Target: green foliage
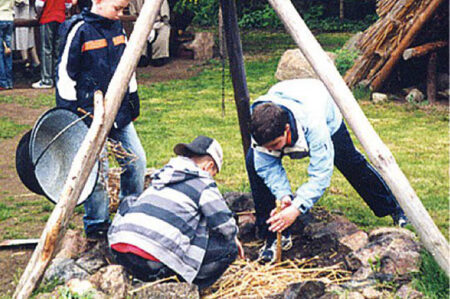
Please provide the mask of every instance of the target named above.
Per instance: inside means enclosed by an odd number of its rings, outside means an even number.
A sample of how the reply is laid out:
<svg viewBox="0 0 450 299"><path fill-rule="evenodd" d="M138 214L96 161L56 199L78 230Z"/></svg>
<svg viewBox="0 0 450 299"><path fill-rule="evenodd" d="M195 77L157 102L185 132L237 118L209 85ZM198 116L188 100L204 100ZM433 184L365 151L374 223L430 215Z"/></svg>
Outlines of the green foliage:
<svg viewBox="0 0 450 299"><path fill-rule="evenodd" d="M416 275L413 281L414 287L421 292L428 298L433 299L448 298L449 294L449 278L445 273L438 265L433 258L429 252L424 250L421 255L422 257L422 263L420 268L420 272Z"/></svg>
<svg viewBox="0 0 450 299"><path fill-rule="evenodd" d="M33 290L32 296L35 296L42 293L47 293L51 292L58 286L63 284L65 282L57 278L53 278L55 279L45 281L45 282L40 284L38 288L34 291Z"/></svg>
<svg viewBox="0 0 450 299"><path fill-rule="evenodd" d="M378 18L373 10L369 15L366 10L363 14L358 14L357 18L340 20L336 14L336 11L330 9L328 1L312 2L306 5L300 1L293 1L299 12L311 30L322 32L339 32L346 31L355 32L364 30ZM236 2L237 13L239 18L239 26L243 29L279 29L283 27L281 22L274 10L269 4L258 1L247 0ZM179 18L192 17L192 24L195 26L205 27L216 26L218 18L219 1L213 0L183 0L176 1L173 7L173 12L177 13ZM358 2L351 4L354 8L358 6Z"/></svg>
<svg viewBox="0 0 450 299"><path fill-rule="evenodd" d="M367 15L364 19L360 20L350 20L346 19L342 20L336 17L322 18L311 18L305 19L305 23L308 25L309 29L313 31L326 32L344 32L342 31L350 32L354 32L363 31L373 24L378 17L375 15Z"/></svg>
<svg viewBox="0 0 450 299"><path fill-rule="evenodd" d="M88 291L82 294L74 293L67 287L62 287L59 291L59 295L58 299L91 299L95 298L94 293L93 291Z"/></svg>
<svg viewBox="0 0 450 299"><path fill-rule="evenodd" d="M353 91L352 89L353 94L356 99L369 101L371 96L371 92L369 88L367 87L361 86L357 85L359 86L354 87Z"/></svg>
<svg viewBox="0 0 450 299"><path fill-rule="evenodd" d="M257 10L252 10L248 9L244 11L239 23L240 28L249 29L256 29L254 28L263 29L277 29L282 28L282 24L275 12L269 4L266 4L263 9Z"/></svg>
<svg viewBox="0 0 450 299"><path fill-rule="evenodd" d="M336 67L341 75L343 75L353 66L354 62L358 56L358 53L355 51L345 50L347 49L341 49L336 52L337 56L335 62Z"/></svg>

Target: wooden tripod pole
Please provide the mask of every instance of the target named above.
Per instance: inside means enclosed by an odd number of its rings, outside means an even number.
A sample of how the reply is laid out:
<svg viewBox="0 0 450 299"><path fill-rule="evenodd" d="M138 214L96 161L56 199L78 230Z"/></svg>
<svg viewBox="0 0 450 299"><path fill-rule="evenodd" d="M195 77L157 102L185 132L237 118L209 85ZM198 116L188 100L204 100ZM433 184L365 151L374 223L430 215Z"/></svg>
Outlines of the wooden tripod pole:
<svg viewBox="0 0 450 299"><path fill-rule="evenodd" d="M267 0L271 5L296 43L332 96L346 120L367 153L370 160L380 173L392 191L400 205L417 231L426 248L432 255L441 268L450 276L450 249L448 243L433 221L396 162L390 151L384 144L373 128L334 65L306 25L295 8L289 0Z"/></svg>
<svg viewBox="0 0 450 299"><path fill-rule="evenodd" d="M108 134L113 124L123 97L128 87L129 82L134 73L145 43L160 9L163 0L146 1L137 20L132 34L107 90L104 102L100 100L97 94L95 101L95 116L87 135L72 164L67 181L66 181L61 195L45 227L38 244L15 290L13 298L28 298L42 277L55 252L54 251L64 233L77 201L98 156L102 149Z"/></svg>

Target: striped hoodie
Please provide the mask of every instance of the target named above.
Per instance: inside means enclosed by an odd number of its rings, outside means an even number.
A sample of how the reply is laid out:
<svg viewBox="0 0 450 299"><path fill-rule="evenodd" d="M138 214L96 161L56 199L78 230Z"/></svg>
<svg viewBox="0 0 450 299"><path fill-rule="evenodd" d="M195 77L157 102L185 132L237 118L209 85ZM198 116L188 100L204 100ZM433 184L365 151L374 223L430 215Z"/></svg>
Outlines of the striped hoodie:
<svg viewBox="0 0 450 299"><path fill-rule="evenodd" d="M208 172L202 170L189 158L179 156L170 160L168 164L154 174L151 186L134 202L123 200L108 232L109 245L124 243L133 245L152 255L181 276L190 283L195 279L202 263L208 243L209 234L211 230L223 235L229 241L236 237L237 227L231 212L228 208L217 187L215 182Z"/></svg>

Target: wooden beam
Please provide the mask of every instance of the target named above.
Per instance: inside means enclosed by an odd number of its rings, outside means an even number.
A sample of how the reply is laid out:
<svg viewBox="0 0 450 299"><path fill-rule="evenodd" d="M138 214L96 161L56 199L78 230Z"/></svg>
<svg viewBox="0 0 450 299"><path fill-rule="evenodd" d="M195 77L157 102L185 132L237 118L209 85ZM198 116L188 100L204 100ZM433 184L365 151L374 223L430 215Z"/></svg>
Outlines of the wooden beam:
<svg viewBox="0 0 450 299"><path fill-rule="evenodd" d="M431 218L405 176L398 166L394 158L375 131L358 104L352 93L345 83L334 65L306 25L290 1L286 0L268 0L282 21L287 30L315 71L327 88L353 131L367 153L370 160L383 177L411 222L425 246L430 252L442 269L449 275L450 271L449 254L450 248L448 243Z"/></svg>
<svg viewBox="0 0 450 299"><path fill-rule="evenodd" d="M222 9L226 43L227 47L227 51L229 59L230 69L234 91L235 100L238 116L241 135L244 153L244 157L246 156L248 148L250 147L250 140L249 125L250 117L249 94L247 86L246 76L242 48L239 30L235 2L234 0L220 0L220 2Z"/></svg>
<svg viewBox="0 0 450 299"><path fill-rule="evenodd" d="M4 240L0 242L0 248L18 247L25 246L34 246L38 243L39 239L13 239L11 240Z"/></svg>
<svg viewBox="0 0 450 299"><path fill-rule="evenodd" d="M407 49L403 52L403 56L402 54L404 60L409 60L409 59L423 56L438 49L448 46L448 41L435 41L437 42L428 43L412 48Z"/></svg>
<svg viewBox="0 0 450 299"><path fill-rule="evenodd" d="M444 0L432 0L432 1L420 16L416 17L418 18L414 20L414 23L405 35L405 36L397 46L395 50L391 53L390 57L384 65L378 72L376 76L372 82L370 86L373 91L378 91L384 82L391 73L397 61L404 51L412 42L416 36L420 31L425 23L429 19Z"/></svg>
<svg viewBox="0 0 450 299"><path fill-rule="evenodd" d="M132 34L110 83L103 104L98 95L94 98L95 102L94 120L72 164L67 181L66 181L61 195L48 221L37 246L16 288L13 298L28 298L41 279L54 254L55 249L64 233L76 205L77 200L96 161L99 154L102 150L108 134L112 126L131 78L135 70L144 45L151 30L163 0L145 1L140 15L137 20Z"/></svg>
<svg viewBox="0 0 450 299"><path fill-rule="evenodd" d="M437 74L436 76L437 68L437 54L438 53L435 52L431 53L428 61L427 72L427 98L430 104L435 104L436 100L437 89L436 84L437 86Z"/></svg>

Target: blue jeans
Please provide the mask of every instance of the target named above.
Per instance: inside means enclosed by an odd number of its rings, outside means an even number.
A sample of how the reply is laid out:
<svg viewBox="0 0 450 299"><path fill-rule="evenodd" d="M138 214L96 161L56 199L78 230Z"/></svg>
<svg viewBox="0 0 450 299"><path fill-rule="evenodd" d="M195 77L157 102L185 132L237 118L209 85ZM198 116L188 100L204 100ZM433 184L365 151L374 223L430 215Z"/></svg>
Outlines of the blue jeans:
<svg viewBox="0 0 450 299"><path fill-rule="evenodd" d="M57 61L59 56L59 48L60 40L59 31L60 23L56 22L49 22L40 26L41 50L41 81L45 84L54 85Z"/></svg>
<svg viewBox="0 0 450 299"><path fill-rule="evenodd" d="M13 21L0 21L0 87L10 89L13 87L13 81L12 58L12 53L5 55L4 42L11 50L11 42L13 31Z"/></svg>
<svg viewBox="0 0 450 299"><path fill-rule="evenodd" d="M400 208L394 196L391 191L377 171L368 162L362 154L355 148L344 122L343 122L336 133L331 136L335 153L334 164L352 186L373 211L377 217L381 217L392 214ZM273 238L275 235L267 230L268 226L265 222L269 217L271 210L275 208L275 197L257 174L254 167L253 150L251 147L247 154L246 161L246 165L253 197L254 198L256 214L256 221L261 237L266 238Z"/></svg>
<svg viewBox="0 0 450 299"><path fill-rule="evenodd" d="M114 140L121 143L123 148L129 152L137 156L136 160L130 162L130 157L120 158L115 158L123 169L120 180L120 188L119 199L121 200L128 195L138 196L143 192L144 186L144 179L146 167L146 161L145 152L132 122L120 129L114 129L110 132L109 137ZM84 205L85 211L84 218L83 216L85 232L88 233L98 230L106 230L109 224L109 200L106 189L105 181L107 181L108 163L107 159L102 159L101 173L92 194L87 199Z"/></svg>

